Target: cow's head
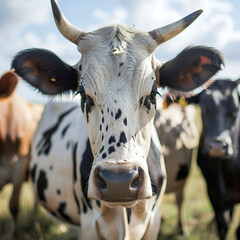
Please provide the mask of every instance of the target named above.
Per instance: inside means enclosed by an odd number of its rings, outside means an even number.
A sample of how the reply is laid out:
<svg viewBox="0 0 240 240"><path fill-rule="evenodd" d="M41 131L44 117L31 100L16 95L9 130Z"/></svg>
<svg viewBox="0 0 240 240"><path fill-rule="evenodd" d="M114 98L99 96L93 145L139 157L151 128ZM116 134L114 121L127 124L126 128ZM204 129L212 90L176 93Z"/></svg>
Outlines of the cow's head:
<svg viewBox="0 0 240 240"><path fill-rule="evenodd" d="M202 111L203 131L202 129L201 144L202 152L207 155L214 158L220 158L231 157L237 153L239 132L239 95L237 89L240 80L233 81L229 80L217 80L210 88L198 95L188 100L196 103L200 105Z"/></svg>
<svg viewBox="0 0 240 240"><path fill-rule="evenodd" d="M60 12L56 2L52 0L51 2L56 23L61 33L69 40L76 44L82 55L81 60L73 67L62 62L59 58L49 51L40 49L32 49L21 52L14 58L12 66L21 77L45 94L58 94L70 90L75 91L81 94L81 107L86 119L89 136L94 159L89 181L88 196L93 199L101 199L114 205L135 202L139 199L151 198L153 194L146 160L149 151L151 132L156 106L157 87L168 87L172 89L172 93L187 93L200 86L207 85L207 80L220 69L222 58L216 50L204 47L195 47L186 49L172 60L162 65L154 58L153 53L157 46L178 34L197 18L202 11L198 11L173 24L145 33L131 27L120 25L108 26L92 32L87 33L70 24Z"/></svg>

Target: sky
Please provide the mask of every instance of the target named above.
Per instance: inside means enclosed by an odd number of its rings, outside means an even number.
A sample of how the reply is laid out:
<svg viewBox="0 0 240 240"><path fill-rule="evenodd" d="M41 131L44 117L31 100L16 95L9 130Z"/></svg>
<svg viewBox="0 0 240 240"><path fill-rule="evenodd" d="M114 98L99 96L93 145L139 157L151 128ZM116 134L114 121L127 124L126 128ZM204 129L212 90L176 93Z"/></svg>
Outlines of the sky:
<svg viewBox="0 0 240 240"><path fill-rule="evenodd" d="M240 77L240 69L239 65L240 55L240 0L100 0L58 0L59 6L66 17L70 22L86 31L91 31L104 26L116 23L125 24L132 26L144 31L150 31L156 28L172 23L201 8L204 12L185 30L177 36L170 40L160 45L154 55L163 63L173 58L181 51L189 45L204 45L216 48L222 53L225 59L225 67L215 76L218 78L230 78L234 80ZM17 52L27 48L45 48L51 50L69 64L73 65L82 57L75 45L64 38L59 32L54 21L51 10L50 0L0 0L0 44L1 48L0 53L0 74L10 69L11 61L13 57ZM40 94L33 92L29 86L21 81L20 85L16 91L29 100L39 102L45 102L47 98L45 98Z"/></svg>

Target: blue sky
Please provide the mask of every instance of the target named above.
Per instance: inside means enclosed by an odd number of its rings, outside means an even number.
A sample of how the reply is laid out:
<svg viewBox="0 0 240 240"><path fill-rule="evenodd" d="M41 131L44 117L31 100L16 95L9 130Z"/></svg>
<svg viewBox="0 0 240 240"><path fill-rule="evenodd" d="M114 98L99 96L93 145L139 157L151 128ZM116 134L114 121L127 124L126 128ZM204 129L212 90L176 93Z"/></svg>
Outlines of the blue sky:
<svg viewBox="0 0 240 240"><path fill-rule="evenodd" d="M176 21L194 11L199 9L203 9L203 14L191 25L183 32L171 40L159 46L156 55L159 60L163 62L172 58L184 48L190 45L205 45L214 47L221 51L225 57L226 67L216 77L225 77L234 79L240 77L239 61L240 55L240 0L129 0L59 0L58 2L62 11L69 21L87 31L90 31L103 26L115 23L121 23L135 26L141 30L149 31L153 29ZM65 40L58 31L52 16L50 5L50 0L2 0L0 3L0 37L1 53L0 55L1 73L9 69L10 63L13 56L22 49L35 47L46 48L52 50L64 60L70 64L74 64L79 60L81 56L75 45ZM43 101L42 95L37 96L25 84L21 83L18 92L27 98L36 101Z"/></svg>

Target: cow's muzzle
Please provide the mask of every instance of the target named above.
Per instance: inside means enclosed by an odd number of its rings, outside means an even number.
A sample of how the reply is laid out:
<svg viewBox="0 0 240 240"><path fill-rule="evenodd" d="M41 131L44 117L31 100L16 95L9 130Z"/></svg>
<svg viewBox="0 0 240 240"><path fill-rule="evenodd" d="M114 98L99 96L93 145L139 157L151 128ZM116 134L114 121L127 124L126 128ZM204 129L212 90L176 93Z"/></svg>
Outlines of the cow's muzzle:
<svg viewBox="0 0 240 240"><path fill-rule="evenodd" d="M209 141L207 145L207 151L210 156L215 158L219 158L226 157L228 154L228 143L226 141L217 139L216 139Z"/></svg>
<svg viewBox="0 0 240 240"><path fill-rule="evenodd" d="M94 169L93 176L94 191L89 191L88 194L90 198L101 200L108 202L118 203L129 202L138 200L143 199L147 199L152 197L152 191L149 177L148 176L141 167L123 168L116 167L112 168L104 168L99 166Z"/></svg>

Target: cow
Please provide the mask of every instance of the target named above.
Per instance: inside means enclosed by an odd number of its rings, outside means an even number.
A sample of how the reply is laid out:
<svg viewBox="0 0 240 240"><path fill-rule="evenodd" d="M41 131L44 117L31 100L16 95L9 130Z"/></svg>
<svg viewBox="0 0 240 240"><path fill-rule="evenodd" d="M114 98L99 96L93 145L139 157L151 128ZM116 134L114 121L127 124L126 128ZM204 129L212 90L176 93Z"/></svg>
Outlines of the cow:
<svg viewBox="0 0 240 240"><path fill-rule="evenodd" d="M153 53L159 45L173 37L182 31L200 15L201 10L195 12L173 24L148 32L142 32L133 27L118 24L105 27L88 33L72 25L62 14L56 2L51 0L55 21L61 33L69 40L77 45L82 57L80 61L73 67L65 63L53 53L45 49L29 49L21 51L13 58L12 67L16 73L33 86L45 94L54 95L73 91L81 95L81 107L87 127L83 130L80 126L81 119L74 114L80 108L70 107L56 115L57 107L49 107L52 111L46 109L33 140L31 170L35 186L39 199L46 209L58 218L81 226L82 239L157 239L160 224L160 213L159 206L166 182L161 150L159 141L153 124L153 120L156 110L157 87L170 87L172 97L178 94L189 95L196 87L206 88L209 84L209 80L221 67L224 61L221 55L216 49L200 46L185 49L175 58L162 65L158 62ZM83 132L87 131L89 142L82 142ZM91 147L91 152L85 151L87 143ZM61 140L64 136L70 140ZM71 196L67 194L71 188Z"/></svg>
<svg viewBox="0 0 240 240"><path fill-rule="evenodd" d="M27 179L29 157L30 147L34 132L41 115L42 107L39 105L30 104L21 97L14 93L19 80L18 76L13 71L9 71L2 75L0 82L0 190L8 183L12 183L13 187L13 190L9 204L9 208L13 219L13 236L17 236L17 218L19 210L19 199L21 188L23 181Z"/></svg>
<svg viewBox="0 0 240 240"><path fill-rule="evenodd" d="M239 94L237 90L237 87L240 82L240 79L233 81L229 79L217 79L209 89L195 97L189 99L189 102L194 102L200 105L202 114L203 129L202 132L197 157L197 162L206 181L208 195L214 211L218 231L219 239L224 240L226 236L230 222L231 222L234 205L240 202L240 172L239 133L239 123L240 119L239 108ZM240 240L240 224L237 231L237 239Z"/></svg>
<svg viewBox="0 0 240 240"><path fill-rule="evenodd" d="M167 178L167 184L165 194L174 193L176 198L178 209L178 232L184 235L187 234L187 227L184 223L184 212L182 207L183 201L183 191L189 172L191 166L193 150L199 145L199 131L196 125L196 119L199 115L197 109L192 105L187 105L180 102L173 101L168 97L163 101L159 101L157 110L154 121L158 136L161 141L166 168Z"/></svg>

